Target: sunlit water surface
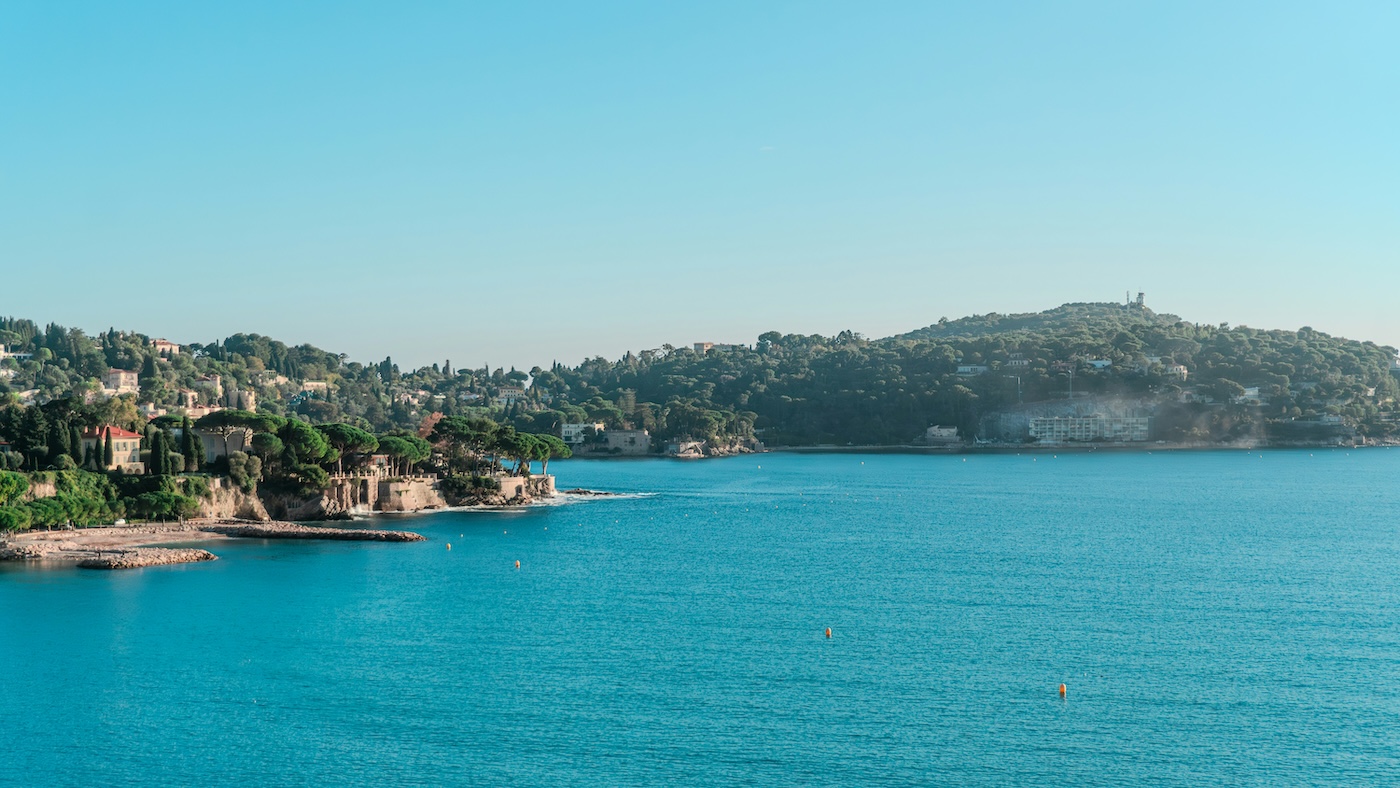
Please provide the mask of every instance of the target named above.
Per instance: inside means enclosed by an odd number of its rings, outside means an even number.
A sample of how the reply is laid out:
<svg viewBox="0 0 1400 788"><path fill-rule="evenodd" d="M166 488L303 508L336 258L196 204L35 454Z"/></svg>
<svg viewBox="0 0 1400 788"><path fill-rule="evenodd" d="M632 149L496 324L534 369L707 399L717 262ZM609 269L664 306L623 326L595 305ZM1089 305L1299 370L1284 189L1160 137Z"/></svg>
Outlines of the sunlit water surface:
<svg viewBox="0 0 1400 788"><path fill-rule="evenodd" d="M764 455L713 461L554 462L561 485L643 494L507 512L452 512L374 521L427 534L420 544L230 542L214 545L219 562L125 572L0 568L0 722L7 743L0 783L21 785L554 784L1396 784L1400 775L1400 450L1034 456Z"/></svg>

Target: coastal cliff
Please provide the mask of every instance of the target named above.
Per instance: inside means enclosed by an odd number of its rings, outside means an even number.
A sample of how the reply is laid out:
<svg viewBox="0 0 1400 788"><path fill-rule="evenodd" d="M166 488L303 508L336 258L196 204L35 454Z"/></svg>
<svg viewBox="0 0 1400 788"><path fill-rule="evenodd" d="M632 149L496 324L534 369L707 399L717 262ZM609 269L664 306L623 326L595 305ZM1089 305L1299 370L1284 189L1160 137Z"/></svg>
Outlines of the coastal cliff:
<svg viewBox="0 0 1400 788"><path fill-rule="evenodd" d="M533 476L529 477L501 477L496 479L499 489L474 489L461 493L445 492L441 481L434 477L410 477L386 479L362 478L335 478L328 487L311 496L276 490L261 491L262 516L253 516L246 519L323 520L346 519L353 515L377 512L404 513L436 510L448 507L524 505L555 494L554 476Z"/></svg>

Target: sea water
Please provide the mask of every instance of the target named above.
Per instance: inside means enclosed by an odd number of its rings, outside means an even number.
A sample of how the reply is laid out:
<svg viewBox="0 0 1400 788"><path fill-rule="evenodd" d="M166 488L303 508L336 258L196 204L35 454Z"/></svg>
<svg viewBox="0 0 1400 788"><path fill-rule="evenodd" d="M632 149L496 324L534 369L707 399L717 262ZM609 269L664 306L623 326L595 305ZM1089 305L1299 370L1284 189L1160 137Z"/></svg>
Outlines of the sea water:
<svg viewBox="0 0 1400 788"><path fill-rule="evenodd" d="M218 562L120 572L0 569L0 724L6 743L0 783L20 785L268 785L998 784L1356 785L1400 782L1400 450L948 456L768 454L707 461L569 461L550 464L562 484L627 494L513 511L448 512L371 521L426 534L424 544L218 541Z"/></svg>

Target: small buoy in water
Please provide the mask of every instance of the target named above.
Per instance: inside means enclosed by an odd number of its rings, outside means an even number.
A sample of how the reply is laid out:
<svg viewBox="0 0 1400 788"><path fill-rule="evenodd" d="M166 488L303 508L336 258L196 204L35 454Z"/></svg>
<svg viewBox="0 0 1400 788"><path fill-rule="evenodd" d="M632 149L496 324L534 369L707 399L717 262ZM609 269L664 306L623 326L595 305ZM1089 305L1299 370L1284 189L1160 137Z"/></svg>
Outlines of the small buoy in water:
<svg viewBox="0 0 1400 788"><path fill-rule="evenodd" d="M830 627L826 628L825 633L826 638L831 638L832 636L832 631Z"/></svg>
<svg viewBox="0 0 1400 788"><path fill-rule="evenodd" d="M446 543L446 548L449 552L452 548L452 547L450 543Z"/></svg>
<svg viewBox="0 0 1400 788"><path fill-rule="evenodd" d="M1060 697L1065 697L1067 692L1066 684L1059 684L1059 693Z"/></svg>
<svg viewBox="0 0 1400 788"><path fill-rule="evenodd" d="M521 564L519 560L515 560L515 569L519 569Z"/></svg>

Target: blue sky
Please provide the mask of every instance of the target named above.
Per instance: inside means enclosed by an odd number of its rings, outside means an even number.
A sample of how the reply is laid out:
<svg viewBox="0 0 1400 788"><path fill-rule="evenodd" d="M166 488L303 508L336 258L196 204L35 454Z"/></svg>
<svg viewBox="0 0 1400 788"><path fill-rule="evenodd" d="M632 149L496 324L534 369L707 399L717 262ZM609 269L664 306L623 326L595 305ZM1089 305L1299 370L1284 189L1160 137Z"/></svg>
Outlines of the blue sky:
<svg viewBox="0 0 1400 788"><path fill-rule="evenodd" d="M1392 3L433 3L9 3L0 4L0 312L97 330L115 325L190 343L248 330L347 353L358 359L524 366L700 340L749 341L763 331L889 335L962 314L1034 310L1146 290L1149 305L1193 320L1319 330L1400 345L1400 127L1400 5Z"/></svg>

